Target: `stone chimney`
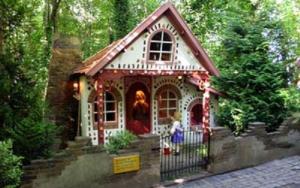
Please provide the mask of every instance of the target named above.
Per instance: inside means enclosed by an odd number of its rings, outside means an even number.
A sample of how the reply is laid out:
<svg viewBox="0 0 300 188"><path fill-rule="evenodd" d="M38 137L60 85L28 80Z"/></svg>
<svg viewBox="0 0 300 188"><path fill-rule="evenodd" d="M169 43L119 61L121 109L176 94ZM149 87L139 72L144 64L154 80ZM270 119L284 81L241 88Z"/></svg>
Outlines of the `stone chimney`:
<svg viewBox="0 0 300 188"><path fill-rule="evenodd" d="M48 116L49 120L58 126L60 126L62 131L61 135L62 143L66 143L66 141L72 139L76 134L77 123L78 105L78 101L72 96L74 95L73 82L70 78L72 72L81 62L81 57L82 53L80 49L80 42L78 38L74 37L58 35L54 37L52 53L52 57L49 66L49 76L46 99L49 105L50 109Z"/></svg>

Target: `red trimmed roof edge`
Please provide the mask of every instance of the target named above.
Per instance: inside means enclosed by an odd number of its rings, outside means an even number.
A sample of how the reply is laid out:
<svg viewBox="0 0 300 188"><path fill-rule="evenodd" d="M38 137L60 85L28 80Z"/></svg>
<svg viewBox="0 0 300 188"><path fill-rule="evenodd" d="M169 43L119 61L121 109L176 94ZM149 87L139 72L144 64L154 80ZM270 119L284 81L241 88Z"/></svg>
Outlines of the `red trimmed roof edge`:
<svg viewBox="0 0 300 188"><path fill-rule="evenodd" d="M160 18L161 18L165 13L169 20L174 26L178 31L180 35L185 41L187 45L191 48L193 53L200 63L210 74L215 76L219 76L220 74L207 54L193 34L179 13L176 9L171 2L167 2L157 9L151 14L142 22L134 29L123 38L111 45L109 49L98 59L92 58L98 54L101 54L102 50L95 55L94 55L83 62L88 63L88 66L83 65L77 69L73 72L74 74L79 73L84 73L89 76L93 76L100 70L113 60L120 53L127 47L135 41L140 35Z"/></svg>

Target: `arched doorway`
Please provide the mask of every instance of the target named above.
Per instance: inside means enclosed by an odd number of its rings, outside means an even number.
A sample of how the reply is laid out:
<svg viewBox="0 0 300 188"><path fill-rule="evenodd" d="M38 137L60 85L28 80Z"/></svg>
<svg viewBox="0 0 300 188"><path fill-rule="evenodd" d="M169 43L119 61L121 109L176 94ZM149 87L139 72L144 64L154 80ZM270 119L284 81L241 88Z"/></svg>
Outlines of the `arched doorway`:
<svg viewBox="0 0 300 188"><path fill-rule="evenodd" d="M126 129L137 135L140 134L150 133L151 127L150 104L150 93L144 83L139 82L135 82L137 83L132 84L128 90L126 94Z"/></svg>

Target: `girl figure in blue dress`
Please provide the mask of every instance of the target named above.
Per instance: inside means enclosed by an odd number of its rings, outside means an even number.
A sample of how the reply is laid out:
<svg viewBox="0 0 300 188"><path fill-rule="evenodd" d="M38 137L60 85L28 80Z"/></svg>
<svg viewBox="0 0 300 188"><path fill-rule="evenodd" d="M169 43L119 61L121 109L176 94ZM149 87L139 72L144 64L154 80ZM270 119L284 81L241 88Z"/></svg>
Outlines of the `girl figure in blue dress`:
<svg viewBox="0 0 300 188"><path fill-rule="evenodd" d="M180 144L183 143L184 139L184 135L183 128L181 122L181 114L179 112L175 112L174 115L174 117L171 117L173 124L172 122L172 127L170 133L171 131L171 141L175 150L175 155L179 155L180 153Z"/></svg>

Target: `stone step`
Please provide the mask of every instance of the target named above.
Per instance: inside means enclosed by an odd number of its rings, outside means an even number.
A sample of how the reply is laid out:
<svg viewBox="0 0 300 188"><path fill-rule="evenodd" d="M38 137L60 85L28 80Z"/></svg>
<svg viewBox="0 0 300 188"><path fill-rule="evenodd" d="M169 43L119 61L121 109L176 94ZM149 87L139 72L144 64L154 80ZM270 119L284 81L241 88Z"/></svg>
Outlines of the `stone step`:
<svg viewBox="0 0 300 188"><path fill-rule="evenodd" d="M33 186L32 187L32 182L28 183L26 183L21 185L20 188L32 188Z"/></svg>
<svg viewBox="0 0 300 188"><path fill-rule="evenodd" d="M54 154L53 159L65 159L71 157L71 154L65 151L61 151L61 152Z"/></svg>
<svg viewBox="0 0 300 188"><path fill-rule="evenodd" d="M23 174L21 178L22 185L23 184L33 183L31 182L38 177L36 176L38 175L31 175Z"/></svg>
<svg viewBox="0 0 300 188"><path fill-rule="evenodd" d="M89 137L88 137L79 136L75 137L75 142L80 144L87 145L91 145L91 138Z"/></svg>
<svg viewBox="0 0 300 188"><path fill-rule="evenodd" d="M68 145L67 143L69 149L70 148L80 148L86 146L85 143L79 143L72 141L68 141Z"/></svg>
<svg viewBox="0 0 300 188"><path fill-rule="evenodd" d="M77 156L81 155L85 153L81 148L66 148L66 152L67 151L76 156Z"/></svg>
<svg viewBox="0 0 300 188"><path fill-rule="evenodd" d="M98 153L103 152L104 148L104 147L100 145L101 146L86 146L82 148L82 151L85 153Z"/></svg>

